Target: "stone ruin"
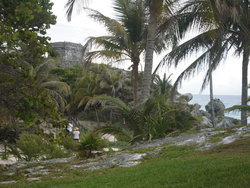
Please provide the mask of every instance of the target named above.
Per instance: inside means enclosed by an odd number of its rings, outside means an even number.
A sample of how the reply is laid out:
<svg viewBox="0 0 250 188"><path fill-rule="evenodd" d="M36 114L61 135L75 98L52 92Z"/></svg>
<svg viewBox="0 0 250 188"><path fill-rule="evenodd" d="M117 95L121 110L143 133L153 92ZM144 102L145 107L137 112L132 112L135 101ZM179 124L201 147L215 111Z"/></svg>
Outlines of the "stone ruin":
<svg viewBox="0 0 250 188"><path fill-rule="evenodd" d="M60 66L65 67L71 67L75 65L84 65L83 57L84 55L84 47L80 44L69 42L53 42L55 43L51 43L53 50L59 54L60 62Z"/></svg>

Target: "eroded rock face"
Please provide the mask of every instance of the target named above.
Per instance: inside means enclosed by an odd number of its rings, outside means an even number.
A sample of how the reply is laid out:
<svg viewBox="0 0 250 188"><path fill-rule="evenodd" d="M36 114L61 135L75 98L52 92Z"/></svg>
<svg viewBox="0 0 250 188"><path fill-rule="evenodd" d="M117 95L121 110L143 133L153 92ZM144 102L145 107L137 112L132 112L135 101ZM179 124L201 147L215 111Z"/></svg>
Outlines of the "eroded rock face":
<svg viewBox="0 0 250 188"><path fill-rule="evenodd" d="M187 93L182 95L181 96L185 98L187 102L191 101L193 99L193 95L191 93Z"/></svg>
<svg viewBox="0 0 250 188"><path fill-rule="evenodd" d="M199 128L212 127L221 128L225 128L230 127L239 126L239 121L236 119L229 117L224 116L225 105L223 103L220 99L214 99L214 103L215 119L214 123L215 122L214 126L212 123L211 116L212 109L211 111L211 102L210 102L205 106L206 110L206 111L200 109L200 105L198 104L194 104L192 111L192 115L197 116L201 116L201 121L198 125Z"/></svg>
<svg viewBox="0 0 250 188"><path fill-rule="evenodd" d="M224 116L225 105L223 103L220 99L214 99L213 101L214 105L214 109L215 117L220 116ZM206 111L211 114L212 113L211 100L205 107Z"/></svg>
<svg viewBox="0 0 250 188"><path fill-rule="evenodd" d="M228 117L224 116L226 117L218 117L215 119L216 125L215 123L215 127L222 128L232 127L237 126L239 125L239 121L236 120L236 119Z"/></svg>

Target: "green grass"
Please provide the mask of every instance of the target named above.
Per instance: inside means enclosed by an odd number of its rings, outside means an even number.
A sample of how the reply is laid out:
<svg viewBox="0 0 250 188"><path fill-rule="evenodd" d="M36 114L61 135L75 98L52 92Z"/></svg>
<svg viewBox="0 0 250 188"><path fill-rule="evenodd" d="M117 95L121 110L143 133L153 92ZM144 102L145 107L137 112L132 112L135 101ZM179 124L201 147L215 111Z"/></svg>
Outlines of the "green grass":
<svg viewBox="0 0 250 188"><path fill-rule="evenodd" d="M107 170L103 170L83 172L80 170L76 170L63 175L67 176L60 179L55 179L47 178L39 182L20 182L16 185L10 185L5 187L32 188L86 188L163 188L193 188L201 187L208 188L210 187L215 188L219 187L232 188L246 188L250 187L250 138L244 139L231 144L221 146L209 151L199 152L194 150L194 147L180 146L166 146L162 151L160 156L149 159L142 164L131 168L115 168Z"/></svg>

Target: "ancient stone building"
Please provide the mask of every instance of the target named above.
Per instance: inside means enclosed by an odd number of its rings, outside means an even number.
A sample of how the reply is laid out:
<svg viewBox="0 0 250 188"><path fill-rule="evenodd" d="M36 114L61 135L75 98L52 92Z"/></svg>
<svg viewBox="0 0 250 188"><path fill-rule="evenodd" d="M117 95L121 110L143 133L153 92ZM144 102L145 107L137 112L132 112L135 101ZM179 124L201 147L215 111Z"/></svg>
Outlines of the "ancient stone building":
<svg viewBox="0 0 250 188"><path fill-rule="evenodd" d="M80 44L69 42L55 42L50 44L52 45L52 46L55 51L59 53L60 56L61 66L66 67L71 67L78 64L83 65L83 60L84 50L82 45Z"/></svg>

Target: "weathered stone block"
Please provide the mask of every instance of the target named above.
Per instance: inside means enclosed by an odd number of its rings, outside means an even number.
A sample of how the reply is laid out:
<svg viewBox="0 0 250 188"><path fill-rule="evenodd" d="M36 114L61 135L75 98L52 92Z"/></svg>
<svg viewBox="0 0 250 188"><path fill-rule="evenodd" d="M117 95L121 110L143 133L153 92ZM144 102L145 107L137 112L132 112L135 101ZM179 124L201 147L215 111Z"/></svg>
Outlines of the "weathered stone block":
<svg viewBox="0 0 250 188"><path fill-rule="evenodd" d="M83 65L84 63L83 59L84 55L84 47L80 44L68 42L53 42L55 43L51 43L52 48L57 52L59 53L60 57L61 64L59 64L63 67L71 67L75 65Z"/></svg>

